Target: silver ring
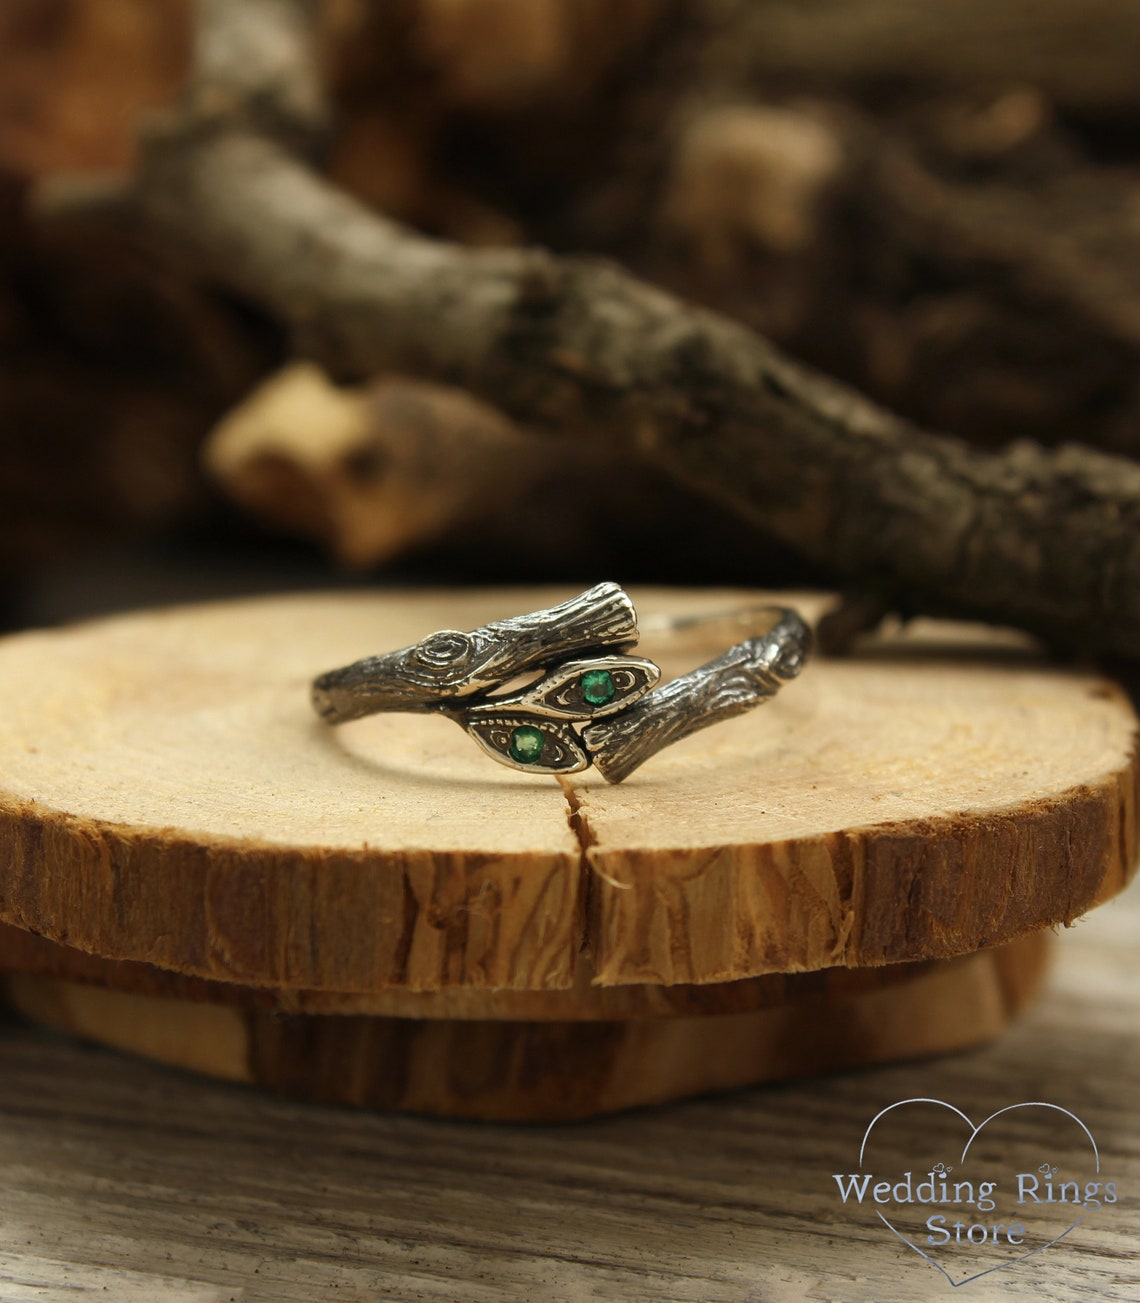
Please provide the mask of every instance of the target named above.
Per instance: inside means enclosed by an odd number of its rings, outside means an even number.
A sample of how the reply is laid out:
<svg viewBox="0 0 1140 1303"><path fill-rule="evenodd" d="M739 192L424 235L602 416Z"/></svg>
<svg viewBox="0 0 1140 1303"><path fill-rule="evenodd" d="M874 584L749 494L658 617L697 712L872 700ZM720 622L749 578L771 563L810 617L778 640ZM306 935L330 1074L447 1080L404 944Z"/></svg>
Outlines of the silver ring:
<svg viewBox="0 0 1140 1303"><path fill-rule="evenodd" d="M407 648L366 658L319 675L312 683L312 705L326 723L339 724L378 712L395 711L440 714L457 722L493 759L524 773L558 775L578 772L593 765L609 783L618 783L666 745L763 703L800 672L812 648L811 630L795 610L782 607L757 608L728 617L766 615L770 628L739 643L714 660L659 687L661 671L653 661L629 654L639 639L637 617L629 596L616 583L603 583L558 606L494 622L467 633L444 629ZM658 626L673 630L707 622L710 617L696 616Z"/></svg>

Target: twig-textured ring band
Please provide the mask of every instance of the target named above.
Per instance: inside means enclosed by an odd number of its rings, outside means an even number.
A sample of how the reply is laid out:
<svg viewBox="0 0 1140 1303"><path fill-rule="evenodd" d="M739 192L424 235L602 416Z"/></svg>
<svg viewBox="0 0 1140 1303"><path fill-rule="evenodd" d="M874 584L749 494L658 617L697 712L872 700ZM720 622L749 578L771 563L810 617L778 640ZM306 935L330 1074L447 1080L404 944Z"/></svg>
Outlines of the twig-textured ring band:
<svg viewBox="0 0 1140 1303"><path fill-rule="evenodd" d="M607 781L617 784L664 746L766 701L800 671L811 649L811 630L793 609L764 607L773 620L765 633L742 641L712 661L659 687L661 672L655 662L630 654L640 635L631 598L615 583L602 583L559 606L494 622L470 632L440 631L405 649L369 657L319 676L312 684L313 707L327 723L338 724L377 712L400 711L441 714L456 721L496 760L520 771L542 774L572 773L594 765ZM513 680L538 673L522 687L511 687Z"/></svg>

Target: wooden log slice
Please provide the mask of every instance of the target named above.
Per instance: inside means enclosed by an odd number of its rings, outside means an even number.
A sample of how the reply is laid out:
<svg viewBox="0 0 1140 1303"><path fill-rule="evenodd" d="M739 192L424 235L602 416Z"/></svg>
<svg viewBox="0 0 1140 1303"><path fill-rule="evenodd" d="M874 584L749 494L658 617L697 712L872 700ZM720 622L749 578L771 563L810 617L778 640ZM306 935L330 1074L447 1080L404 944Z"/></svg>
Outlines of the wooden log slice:
<svg viewBox="0 0 1140 1303"><path fill-rule="evenodd" d="M189 976L134 961L104 959L0 923L0 973L37 974L109 989L240 1007L265 1012L428 1018L520 1020L611 1020L710 1013L735 1013L770 1007L807 995L848 995L912 979L920 969L941 963L935 960L857 968L836 967L800 973L770 974L728 982L664 986L644 983L605 987L591 984L587 963L577 966L574 986L564 990L522 990L451 986L428 992L392 986L368 993L247 986Z"/></svg>
<svg viewBox="0 0 1140 1303"><path fill-rule="evenodd" d="M805 994L784 1004L744 1013L625 1020L523 1021L282 1014L94 987L42 975L20 974L1 979L9 1006L53 1028L176 1066L310 1100L466 1118L540 1122L563 1121L804 1075L957 1050L994 1037L1040 987L1050 937L1039 933L977 954L907 966L904 981L863 991Z"/></svg>
<svg viewBox="0 0 1140 1303"><path fill-rule="evenodd" d="M668 748L616 788L587 772L559 785L497 766L447 719L412 715L372 716L332 730L312 716L307 689L313 673L450 628L464 628L559 601L567 590L505 590L455 593L294 596L155 611L3 640L0 653L0 920L108 959L136 961L218 982L344 993L465 987L522 991L572 990L584 963L596 985L723 983L764 974L952 956L1073 919L1122 887L1137 858L1137 721L1124 694L1099 675L1053 667L1003 638L930 623L856 658L815 661L769 705ZM671 637L646 635L638 648L673 675L718 653L738 636L714 625ZM634 591L641 616L723 607L756 595Z"/></svg>

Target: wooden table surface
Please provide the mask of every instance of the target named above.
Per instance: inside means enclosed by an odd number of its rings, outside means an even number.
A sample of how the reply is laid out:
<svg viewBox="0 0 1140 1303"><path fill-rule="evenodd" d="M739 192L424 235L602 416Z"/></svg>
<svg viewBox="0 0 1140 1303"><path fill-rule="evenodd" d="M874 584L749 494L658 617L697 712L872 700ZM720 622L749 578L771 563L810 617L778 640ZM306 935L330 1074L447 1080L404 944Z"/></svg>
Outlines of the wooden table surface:
<svg viewBox="0 0 1140 1303"><path fill-rule="evenodd" d="M296 1105L240 1088L213 1084L46 1034L14 1021L0 1022L0 1300L4 1303L92 1296L126 1303L352 1300L673 1300L697 1303L890 1303L958 1296L939 1275L866 1212L843 1209L830 1173L851 1171L866 1124L882 1107L904 1098L936 1095L978 1118L1008 1104L1040 1098L1073 1109L1091 1129L1123 1197L1039 1256L966 1286L969 1303L1037 1299L1140 1299L1140 978L1140 882L1062 935L1048 994L1010 1032L988 1048L933 1061L694 1101L561 1128L469 1124Z"/></svg>

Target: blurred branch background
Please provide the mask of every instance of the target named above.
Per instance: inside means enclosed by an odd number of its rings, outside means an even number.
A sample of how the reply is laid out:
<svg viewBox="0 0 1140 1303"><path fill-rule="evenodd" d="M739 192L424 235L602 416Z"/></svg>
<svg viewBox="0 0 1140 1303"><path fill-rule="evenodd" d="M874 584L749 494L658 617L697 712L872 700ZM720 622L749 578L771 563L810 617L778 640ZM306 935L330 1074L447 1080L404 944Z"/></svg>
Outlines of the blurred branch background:
<svg viewBox="0 0 1140 1303"><path fill-rule="evenodd" d="M345 574L447 581L532 579L843 585L864 593L863 611L963 609L1132 656L1140 652L1140 393L1140 20L1129 0L946 0L937 7L882 0L332 0L313 6L266 0L198 7L185 0L8 0L0 9L0 580L12 592L118 552L237 573L254 558L288 585ZM642 370L682 405L700 395L716 426L702 436L654 409L650 439L590 370L601 437L582 437L582 392L572 421L550 396L520 391L518 370L537 389L548 375L523 348L487 352L476 382L427 346L410 347L381 295L325 302L303 325L234 261L210 224L229 188L156 221L174 194L171 163L235 124L301 159L329 186L404 227L474 254L549 249L558 275L583 255L603 258L632 278L589 298L626 310L646 283L677 295L677 313L709 308L901 417L866 416L793 367L789 383L808 420L833 422L831 442L803 437L803 469L770 456L764 409L719 392L744 343L715 345L716 363ZM900 473L918 449L931 463L915 481L932 504L958 484L964 513L954 557L911 575L893 556L912 549L903 517L931 529ZM860 439L886 448L845 502L811 482L813 457L834 481ZM386 338L365 367L346 345L364 315ZM991 571L1005 577L974 611L968 597ZM561 316L557 346L589 353ZM706 338L700 316L683 315L688 338ZM187 249L178 222L201 230L200 247ZM1046 542L1061 532L1071 571ZM922 443L924 429L959 441ZM1119 609L1123 634L1103 635Z"/></svg>

